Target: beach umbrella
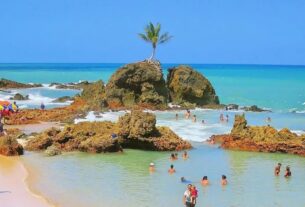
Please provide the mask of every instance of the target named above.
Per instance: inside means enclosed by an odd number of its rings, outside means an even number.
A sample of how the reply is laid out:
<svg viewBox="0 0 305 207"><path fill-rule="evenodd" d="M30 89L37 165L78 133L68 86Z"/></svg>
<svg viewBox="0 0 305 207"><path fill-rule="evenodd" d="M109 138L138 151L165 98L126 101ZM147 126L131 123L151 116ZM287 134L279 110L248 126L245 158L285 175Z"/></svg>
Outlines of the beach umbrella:
<svg viewBox="0 0 305 207"><path fill-rule="evenodd" d="M0 105L4 107L5 105L6 107L10 105L10 102L8 101L1 101L0 99Z"/></svg>

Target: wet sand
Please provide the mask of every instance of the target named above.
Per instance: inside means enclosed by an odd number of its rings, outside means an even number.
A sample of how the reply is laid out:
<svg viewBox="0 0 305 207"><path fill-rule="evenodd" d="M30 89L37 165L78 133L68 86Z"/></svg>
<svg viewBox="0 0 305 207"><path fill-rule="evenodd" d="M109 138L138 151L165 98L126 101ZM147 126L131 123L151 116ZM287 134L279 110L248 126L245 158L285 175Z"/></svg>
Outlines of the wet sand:
<svg viewBox="0 0 305 207"><path fill-rule="evenodd" d="M56 207L49 203L41 196L30 191L26 183L26 180L28 176L28 173L21 162L19 157L8 157L0 156L0 196L1 206L6 207L19 207L23 206L30 207Z"/></svg>

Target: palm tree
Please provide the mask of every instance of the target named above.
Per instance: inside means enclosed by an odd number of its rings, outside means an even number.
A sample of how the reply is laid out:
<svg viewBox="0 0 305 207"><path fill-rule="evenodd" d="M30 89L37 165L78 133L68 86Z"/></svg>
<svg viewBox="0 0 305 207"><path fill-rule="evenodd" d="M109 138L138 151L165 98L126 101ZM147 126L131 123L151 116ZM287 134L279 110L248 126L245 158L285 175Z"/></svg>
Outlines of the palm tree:
<svg viewBox="0 0 305 207"><path fill-rule="evenodd" d="M155 26L154 24L150 22L145 28L145 33L140 33L138 34L140 38L147 42L152 44L153 49L152 54L149 59L149 61L152 61L155 57L156 49L157 45L165 43L169 41L172 37L173 36L170 36L168 32L164 33L165 34L160 35L161 26L158 22Z"/></svg>

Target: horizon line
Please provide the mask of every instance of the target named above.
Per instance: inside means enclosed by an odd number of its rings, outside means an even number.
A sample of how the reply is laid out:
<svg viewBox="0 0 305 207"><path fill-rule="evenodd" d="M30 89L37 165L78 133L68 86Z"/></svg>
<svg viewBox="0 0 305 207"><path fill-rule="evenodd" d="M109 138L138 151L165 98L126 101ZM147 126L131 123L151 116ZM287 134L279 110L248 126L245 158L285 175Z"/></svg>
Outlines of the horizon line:
<svg viewBox="0 0 305 207"><path fill-rule="evenodd" d="M305 67L305 65L299 64L273 64L249 63L180 63L174 63L164 62L166 63L161 63L161 65L165 65L163 64L170 65L220 65L218 66L225 65L245 66L284 66L301 67ZM137 61L128 63L118 62L9 62L0 62L0 65L7 64L128 64L140 62L141 61Z"/></svg>

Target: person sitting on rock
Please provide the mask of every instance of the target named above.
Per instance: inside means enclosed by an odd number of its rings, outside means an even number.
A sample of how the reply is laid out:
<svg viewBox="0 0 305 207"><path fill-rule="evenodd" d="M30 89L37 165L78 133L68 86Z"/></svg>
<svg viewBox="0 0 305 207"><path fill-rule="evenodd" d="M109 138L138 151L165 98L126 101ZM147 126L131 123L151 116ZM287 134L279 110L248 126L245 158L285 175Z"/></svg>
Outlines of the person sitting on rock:
<svg viewBox="0 0 305 207"><path fill-rule="evenodd" d="M169 170L168 171L169 174L172 174L176 172L175 168L174 170L174 165L171 165Z"/></svg>
<svg viewBox="0 0 305 207"><path fill-rule="evenodd" d="M286 169L285 175L283 175L287 178L291 176L291 171L289 166L287 166Z"/></svg>
<svg viewBox="0 0 305 207"><path fill-rule="evenodd" d="M274 172L275 176L278 176L280 174L281 164L282 163L278 163L278 164L275 168Z"/></svg>
<svg viewBox="0 0 305 207"><path fill-rule="evenodd" d="M118 138L118 135L116 133L112 133L111 136L112 139Z"/></svg>
<svg viewBox="0 0 305 207"><path fill-rule="evenodd" d="M221 182L221 184L222 186L227 185L228 181L227 183L227 179L225 175L222 175Z"/></svg>

